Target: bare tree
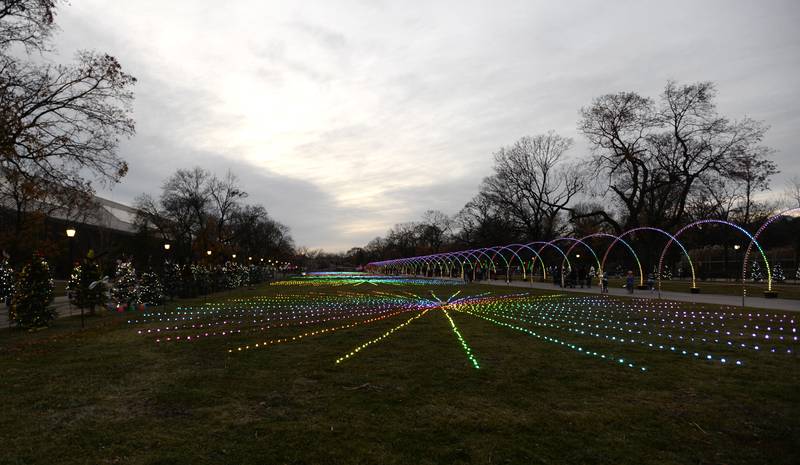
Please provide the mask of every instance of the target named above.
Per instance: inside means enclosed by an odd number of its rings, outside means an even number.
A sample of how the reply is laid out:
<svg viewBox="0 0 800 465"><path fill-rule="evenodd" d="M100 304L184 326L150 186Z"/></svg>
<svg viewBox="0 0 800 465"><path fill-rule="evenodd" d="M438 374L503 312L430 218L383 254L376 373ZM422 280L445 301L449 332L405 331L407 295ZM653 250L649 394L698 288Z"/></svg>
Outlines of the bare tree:
<svg viewBox="0 0 800 465"><path fill-rule="evenodd" d="M134 134L131 103L133 99L132 87L136 79L123 72L117 60L108 55L99 55L85 52L78 55L78 65L73 67L58 65L37 66L6 61L0 73L0 116L3 128L0 132L0 161L6 169L15 171L28 178L37 177L51 183L66 186L78 190L91 190L91 182L84 177L87 173L104 182L115 183L127 173L128 165L115 153L121 136L130 136Z"/></svg>
<svg viewBox="0 0 800 465"><path fill-rule="evenodd" d="M516 221L520 230L524 231L529 238L536 239L553 236L559 229L559 216L571 201L585 187L585 174L577 165L568 165L563 160L565 152L572 146L572 139L563 137L551 131L546 134L522 138L510 147L500 149L494 156L495 161L494 174L484 180L481 189L481 194Z"/></svg>
<svg viewBox="0 0 800 465"><path fill-rule="evenodd" d="M94 191L93 182L98 181L107 185L115 184L127 173L128 167L116 152L121 137L134 135L134 122L131 116L135 78L124 72L116 59L106 54L79 52L74 65L58 65L37 63L11 50L16 45L21 45L29 52L35 50L41 52L48 50L48 39L54 27L53 20L57 0L7 0L0 2L0 193L3 206L13 205L16 213L14 242L19 241L26 216L33 213L48 214L48 208L55 208L63 218L76 205L90 199Z"/></svg>
<svg viewBox="0 0 800 465"><path fill-rule="evenodd" d="M785 194L789 202L790 208L800 208L800 176L795 175L787 181L786 190Z"/></svg>
<svg viewBox="0 0 800 465"><path fill-rule="evenodd" d="M428 210L423 215L422 221L418 225L418 236L421 242L425 244L430 250L430 252L435 253L439 252L447 236L451 232L452 222L449 216L437 210Z"/></svg>
<svg viewBox="0 0 800 465"><path fill-rule="evenodd" d="M631 92L605 95L596 99L591 106L583 109L579 129L588 139L594 152L593 164L607 177L609 190L614 193L619 205L625 213L623 230L645 223L671 228L685 221L688 201L693 188L708 174L731 175L727 168L744 154L752 154L765 149L758 147L767 128L760 122L749 119L732 121L717 114L714 101L716 94L713 84L707 81L681 86L670 80L666 85L657 106L652 100Z"/></svg>
<svg viewBox="0 0 800 465"><path fill-rule="evenodd" d="M227 223L231 214L237 209L239 200L246 198L248 194L242 190L235 175L228 171L223 179L214 177L209 181L208 194L214 205L216 210L216 240L221 243L227 242L225 234Z"/></svg>
<svg viewBox="0 0 800 465"><path fill-rule="evenodd" d="M184 254L195 253L203 254L207 249L214 249L227 254L238 253L262 257L267 256L289 258L293 253L294 244L288 227L272 219L262 205L243 205L239 202L248 195L239 185L236 176L229 172L221 179L199 167L191 169L179 169L163 183L161 197L157 200L145 194L137 198L136 205L138 211L137 222L141 231L157 230L162 237L171 238L178 242Z"/></svg>
<svg viewBox="0 0 800 465"><path fill-rule="evenodd" d="M29 50L44 50L50 35L54 27L54 19L56 4L56 0L0 0L0 49L9 47L14 44L20 44Z"/></svg>
<svg viewBox="0 0 800 465"><path fill-rule="evenodd" d="M209 172L199 167L191 169L179 169L169 178L165 182L162 187L161 206L167 217L177 222L185 224L189 227L193 236L198 237L203 235L207 225L210 202L210 184L213 178ZM203 238L206 243L208 238Z"/></svg>
<svg viewBox="0 0 800 465"><path fill-rule="evenodd" d="M732 183L741 186L741 214L739 221L746 225L751 223L754 206L754 194L768 190L770 185L769 180L773 175L779 172L775 163L767 158L771 150L758 146L757 150L736 155L722 170L724 177Z"/></svg>
<svg viewBox="0 0 800 465"><path fill-rule="evenodd" d="M454 218L456 230L453 235L454 241L462 247L485 247L499 244L517 242L522 236L508 212L501 210L483 195L479 194L469 202L465 206Z"/></svg>

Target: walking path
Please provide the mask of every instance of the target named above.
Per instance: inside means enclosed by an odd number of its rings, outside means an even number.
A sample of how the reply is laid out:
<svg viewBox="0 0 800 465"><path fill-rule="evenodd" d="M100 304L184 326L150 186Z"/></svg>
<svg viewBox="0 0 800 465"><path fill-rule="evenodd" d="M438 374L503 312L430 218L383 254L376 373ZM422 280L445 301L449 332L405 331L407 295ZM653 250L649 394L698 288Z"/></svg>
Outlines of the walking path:
<svg viewBox="0 0 800 465"><path fill-rule="evenodd" d="M715 294L694 294L670 291L652 292L648 290L637 290L631 295L623 288L613 288L609 287L609 295L654 299L664 299L687 302L725 305L742 307L742 296ZM522 281L513 281L509 284L501 280L489 280L487 281L475 281L476 284L484 284L508 287L532 288L550 291L595 294L599 294L599 287L585 288L561 288L549 283ZM800 312L800 300L786 299L769 299L761 297L746 297L744 302L747 307L754 308Z"/></svg>
<svg viewBox="0 0 800 465"><path fill-rule="evenodd" d="M65 296L55 296L52 306L54 307L57 313L57 318L60 318L80 314L80 310L70 304L68 298ZM8 308L0 303L0 328L4 328L9 326L8 315Z"/></svg>

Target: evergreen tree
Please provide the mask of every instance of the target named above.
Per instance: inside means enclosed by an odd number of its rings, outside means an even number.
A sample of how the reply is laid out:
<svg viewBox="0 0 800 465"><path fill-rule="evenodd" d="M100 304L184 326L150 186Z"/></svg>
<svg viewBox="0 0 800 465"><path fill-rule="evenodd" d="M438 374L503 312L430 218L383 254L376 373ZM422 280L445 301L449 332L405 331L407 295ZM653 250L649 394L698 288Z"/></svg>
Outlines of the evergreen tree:
<svg viewBox="0 0 800 465"><path fill-rule="evenodd" d="M91 316L95 313L95 307L101 307L105 306L107 300L106 289L102 279L102 273L100 267L94 260L94 253L90 250L83 262L74 268L67 285L68 294L72 303L79 308L88 309Z"/></svg>
<svg viewBox="0 0 800 465"><path fill-rule="evenodd" d="M165 296L171 299L178 295L182 295L182 269L180 264L173 263L167 260L164 264L163 276L162 280Z"/></svg>
<svg viewBox="0 0 800 465"><path fill-rule="evenodd" d="M673 274L670 267L669 266L665 266L662 272L662 280L671 280L673 276ZM679 267L678 273L682 272L681 271Z"/></svg>
<svg viewBox="0 0 800 465"><path fill-rule="evenodd" d="M10 305L12 294L13 296L14 281L13 270L7 260L4 258L0 260L0 298L6 305Z"/></svg>
<svg viewBox="0 0 800 465"><path fill-rule="evenodd" d="M252 264L249 266L248 273L248 282L251 286L259 283L259 271L257 266Z"/></svg>
<svg viewBox="0 0 800 465"><path fill-rule="evenodd" d="M234 289L245 285L248 281L248 273L245 267L233 262L226 262L223 268L226 279L226 287L229 289Z"/></svg>
<svg viewBox="0 0 800 465"><path fill-rule="evenodd" d="M754 260L751 269L751 280L754 282L761 282L764 278L763 272L761 268L760 262L758 260Z"/></svg>
<svg viewBox="0 0 800 465"><path fill-rule="evenodd" d="M137 303L137 281L135 269L129 260L122 260L117 263L116 279L111 290L111 296L112 300L118 307L123 305L128 306Z"/></svg>
<svg viewBox="0 0 800 465"><path fill-rule="evenodd" d="M212 285L212 276L211 271L207 266L199 264L193 264L191 267L191 272L196 289L196 292L201 295L209 293Z"/></svg>
<svg viewBox="0 0 800 465"><path fill-rule="evenodd" d="M157 273L150 271L141 274L138 289L138 300L144 304L154 306L161 305L164 300L164 289Z"/></svg>
<svg viewBox="0 0 800 465"><path fill-rule="evenodd" d="M19 327L27 328L45 326L56 317L56 313L50 306L54 298L53 288L54 288L49 266L46 260L38 255L34 255L31 261L24 266L17 277L9 319Z"/></svg>
<svg viewBox="0 0 800 465"><path fill-rule="evenodd" d="M772 275L773 280L780 282L782 282L786 280L785 274L784 273L780 261L773 266Z"/></svg>

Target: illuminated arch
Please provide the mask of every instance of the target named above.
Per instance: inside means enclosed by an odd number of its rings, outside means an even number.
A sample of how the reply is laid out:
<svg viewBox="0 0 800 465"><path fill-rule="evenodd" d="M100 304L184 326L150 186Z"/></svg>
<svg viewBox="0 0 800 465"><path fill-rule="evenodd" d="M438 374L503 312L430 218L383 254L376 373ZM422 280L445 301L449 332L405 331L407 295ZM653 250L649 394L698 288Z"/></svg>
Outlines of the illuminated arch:
<svg viewBox="0 0 800 465"><path fill-rule="evenodd" d="M763 223L752 237L745 252L743 257L742 280L744 284L746 276L748 259L753 245L764 230L777 219L785 217L796 217L795 214L800 215L800 208L793 208L791 209L785 210L769 218ZM771 282L768 290L771 290Z"/></svg>
<svg viewBox="0 0 800 465"><path fill-rule="evenodd" d="M763 260L767 269L768 283L768 291L772 291L772 278L768 260L761 246L755 238L748 232L740 226L727 221L711 219L702 220L696 221L685 226L675 233L674 238L669 240L662 251L659 261L658 272L660 277L662 263L664 258L669 247L673 241L678 242L677 237L688 229L700 225L709 223L722 224L735 228L747 236L756 246L761 254ZM745 276L742 274L742 282L745 283ZM694 270L693 272L693 283L694 281ZM696 287L694 283L692 287Z"/></svg>
<svg viewBox="0 0 800 465"><path fill-rule="evenodd" d="M542 264L543 274L543 279L547 280L546 272L546 268L544 264L544 261L538 252L532 248L524 244L518 244L514 243L516 244L511 244L506 247L510 247L509 248L517 246L516 253L523 248L528 250L534 254L531 260L532 264L531 269L531 273L533 273L533 266L537 257ZM523 279L525 279L525 266L523 262Z"/></svg>
<svg viewBox="0 0 800 465"><path fill-rule="evenodd" d="M489 249L485 248L479 248L477 249L472 249L472 252L478 253L482 255L488 259L493 271L496 273L496 268L494 262L490 256L486 253L484 251Z"/></svg>
<svg viewBox="0 0 800 465"><path fill-rule="evenodd" d="M579 244L584 245L594 257L598 266L598 269L602 269L599 259L594 250L587 244L583 240L570 237L562 237L553 240L552 242L565 241L572 241L573 245L564 253L565 257L568 257L569 253L573 248ZM563 266L564 260L562 260L562 268ZM570 270L572 269L570 265Z"/></svg>
<svg viewBox="0 0 800 465"><path fill-rule="evenodd" d="M539 248L539 252L542 252L543 249L548 246L552 247L563 256L567 263L568 269L572 269L571 263L568 257L561 248L554 244L554 241L547 242L539 241L535 241L527 244L528 246L533 245L543 245ZM542 266L545 267L544 262L542 262ZM536 255L540 257L539 253Z"/></svg>
<svg viewBox="0 0 800 465"><path fill-rule="evenodd" d="M580 241L584 241L587 239L594 237L606 237L614 239L622 243L630 251L634 258L637 263L639 269L640 275L640 283L642 283L641 277L643 276L643 272L640 260L639 259L632 246L626 241L620 238L611 234L605 233L594 233L589 235L588 235L581 238ZM602 264L598 264L598 277L603 274L604 274ZM569 255L574 248L579 244L576 242L567 250L566 254Z"/></svg>
<svg viewBox="0 0 800 465"><path fill-rule="evenodd" d="M525 265L520 256L514 251L507 246L494 246L490 249L497 249L494 255L495 256L498 254L505 259L501 251L502 250L508 250L517 258L520 263L523 270L523 279L525 279ZM511 263L506 261L507 278L511 277L510 276L510 271Z"/></svg>
<svg viewBox="0 0 800 465"><path fill-rule="evenodd" d="M475 251L480 253L486 257L491 265L491 272L497 273L496 265L494 259L496 253L490 256L488 252L496 252L495 247L487 247L485 248L475 249ZM502 254L499 255L504 261L508 268L508 262Z"/></svg>
<svg viewBox="0 0 800 465"><path fill-rule="evenodd" d="M603 267L608 256L612 248L617 242L622 240L623 237L638 231L654 231L664 235L669 238L664 250L674 241L680 247L687 259L692 277L692 288L696 288L696 275L692 260L683 244L677 240L677 234L673 235L661 229L652 227L643 226L631 229L620 234L615 241L612 242L606 250L602 261ZM661 266L664 255L659 259L658 274L657 275L659 290L661 286ZM640 284L644 284L643 279L643 272L637 255L634 252L634 256L640 269Z"/></svg>

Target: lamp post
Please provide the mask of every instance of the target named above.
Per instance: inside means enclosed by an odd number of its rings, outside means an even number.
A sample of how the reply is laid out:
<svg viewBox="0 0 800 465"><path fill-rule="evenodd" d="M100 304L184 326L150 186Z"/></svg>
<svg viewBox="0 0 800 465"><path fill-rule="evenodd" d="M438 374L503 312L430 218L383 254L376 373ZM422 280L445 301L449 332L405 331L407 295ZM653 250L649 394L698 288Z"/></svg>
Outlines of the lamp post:
<svg viewBox="0 0 800 465"><path fill-rule="evenodd" d="M73 227L68 227L66 230L66 235L68 239L69 245L69 268L68 272L71 272L72 263L73 259L73 246L74 238L76 234L76 229Z"/></svg>
<svg viewBox="0 0 800 465"><path fill-rule="evenodd" d="M70 277L73 267L73 247L74 238L76 234L76 229L70 225L65 232L67 237L69 250L69 256L67 273ZM85 328L84 314L84 310L81 306L81 328ZM69 305L70 309L70 316L71 314L71 301Z"/></svg>
<svg viewBox="0 0 800 465"><path fill-rule="evenodd" d="M746 291L745 276L741 275L742 285L742 307L746 306L745 305ZM741 249L741 244L736 244L735 243L733 247L737 254L737 259L739 254L739 250ZM744 268L744 263L742 263L741 269L743 270ZM743 262L743 258L742 257L742 262Z"/></svg>

